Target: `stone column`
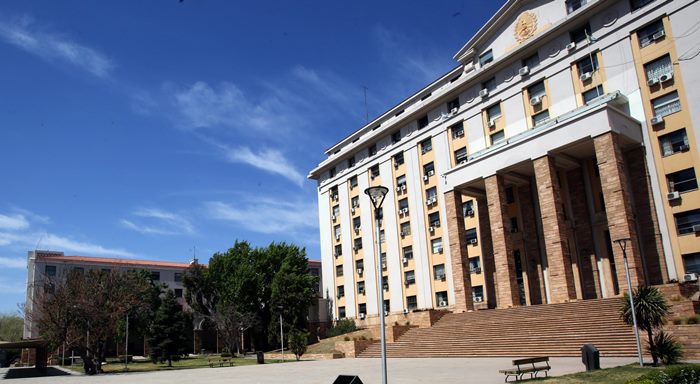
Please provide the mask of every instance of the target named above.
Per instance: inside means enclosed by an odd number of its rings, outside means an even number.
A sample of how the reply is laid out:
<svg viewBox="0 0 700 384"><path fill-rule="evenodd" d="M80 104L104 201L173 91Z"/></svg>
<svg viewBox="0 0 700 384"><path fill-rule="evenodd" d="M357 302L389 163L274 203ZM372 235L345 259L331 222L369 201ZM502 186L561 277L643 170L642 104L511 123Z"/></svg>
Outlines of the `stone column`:
<svg viewBox="0 0 700 384"><path fill-rule="evenodd" d="M485 198L477 198L478 230L480 238L482 270L484 278L484 288L486 295L486 301L489 309L496 308L497 290L495 283L495 266L493 254L493 247L491 235L491 227L489 217L487 202Z"/></svg>
<svg viewBox="0 0 700 384"><path fill-rule="evenodd" d="M634 220L633 202L625 167L623 154L619 146L617 134L610 132L593 138L603 194L610 237L612 241L623 238L629 238L626 252L628 259L629 269L632 286L636 287L644 283L641 258L637 233ZM617 279L621 292L627 292L627 282L624 268L623 253L618 244L613 243L613 250L617 274Z"/></svg>
<svg viewBox="0 0 700 384"><path fill-rule="evenodd" d="M453 190L445 193L445 204L447 225L449 236L449 242L453 282L453 287L455 296L454 307L456 312L470 310L474 309L470 277L467 247L463 213L461 208L462 204L461 195L458 191Z"/></svg>
<svg viewBox="0 0 700 384"><path fill-rule="evenodd" d="M526 270L528 277L530 292L529 291L531 304L544 304L546 295L544 285L543 270L541 260L541 255L538 240L537 226L531 189L531 185L527 184L518 188L519 205L522 222L522 227L523 239L525 247L525 257L527 266Z"/></svg>
<svg viewBox="0 0 700 384"><path fill-rule="evenodd" d="M585 194L584 175L581 168L578 168L569 172L567 176L568 191L571 203L571 214L574 223L573 230L576 241L575 245L581 262L579 266L580 272L582 291L584 299L602 298L599 288L599 278L597 272L597 265L592 228L589 219L590 215L588 208Z"/></svg>
<svg viewBox="0 0 700 384"><path fill-rule="evenodd" d="M547 155L534 160L534 165L537 189L540 207L544 238L545 250L547 255L551 303L559 303L568 301L576 298L576 292L573 275L567 235L566 222L561 197L560 185L554 164L554 160Z"/></svg>
<svg viewBox="0 0 700 384"><path fill-rule="evenodd" d="M503 177L499 175L493 175L485 179L486 192L491 233L493 248L493 255L495 267L495 277L497 288L497 308L507 308L520 305L519 290L517 283L513 251L512 236L509 229L509 219L506 210L506 198Z"/></svg>

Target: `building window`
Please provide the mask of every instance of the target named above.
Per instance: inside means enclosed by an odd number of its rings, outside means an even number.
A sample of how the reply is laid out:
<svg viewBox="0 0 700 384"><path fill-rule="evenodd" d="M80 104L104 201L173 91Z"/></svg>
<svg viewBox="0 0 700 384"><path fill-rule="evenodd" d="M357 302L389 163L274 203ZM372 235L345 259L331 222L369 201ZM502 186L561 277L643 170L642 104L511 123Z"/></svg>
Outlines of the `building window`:
<svg viewBox="0 0 700 384"><path fill-rule="evenodd" d="M697 189L698 185L694 168L689 168L669 174L666 176L668 184L669 191L675 191L681 193Z"/></svg>
<svg viewBox="0 0 700 384"><path fill-rule="evenodd" d="M389 277L385 275L383 276L382 277L382 286L384 290L388 290L389 288ZM386 265L386 260L385 257L382 261L383 265Z"/></svg>
<svg viewBox="0 0 700 384"><path fill-rule="evenodd" d="M480 257L476 256L477 257L473 257L469 258L469 264L470 272L473 273L481 273Z"/></svg>
<svg viewBox="0 0 700 384"><path fill-rule="evenodd" d="M497 85L495 77L493 77L487 80L482 83L482 89L487 89L489 92L495 90Z"/></svg>
<svg viewBox="0 0 700 384"><path fill-rule="evenodd" d="M464 136L464 127L462 122L459 123L451 127L452 136L453 140Z"/></svg>
<svg viewBox="0 0 700 384"><path fill-rule="evenodd" d="M519 232L519 228L518 224L517 217L511 217L510 220L510 229L511 233L515 233Z"/></svg>
<svg viewBox="0 0 700 384"><path fill-rule="evenodd" d="M344 297L344 286L342 285L338 286L337 287L337 297L340 298Z"/></svg>
<svg viewBox="0 0 700 384"><path fill-rule="evenodd" d="M654 1L655 0L631 0L631 7L632 11L634 11L641 8L650 3Z"/></svg>
<svg viewBox="0 0 700 384"><path fill-rule="evenodd" d="M334 256L337 257L341 256L342 254L342 245L340 244L334 246Z"/></svg>
<svg viewBox="0 0 700 384"><path fill-rule="evenodd" d="M493 61L493 53L491 49L490 49L479 56L479 61L480 67L482 67L489 63Z"/></svg>
<svg viewBox="0 0 700 384"><path fill-rule="evenodd" d="M410 222L407 221L400 224L400 232L401 236L407 236L411 235L411 231Z"/></svg>
<svg viewBox="0 0 700 384"><path fill-rule="evenodd" d="M499 143L505 140L505 134L503 130L501 130L490 135L491 144L494 145Z"/></svg>
<svg viewBox="0 0 700 384"><path fill-rule="evenodd" d="M694 233L693 227L700 225L700 209L675 214L674 217L677 229L677 233L680 235Z"/></svg>
<svg viewBox="0 0 700 384"><path fill-rule="evenodd" d="M575 29L570 32L570 41L577 43L577 44L587 40L591 35L591 30L590 26L587 22L586 24L582 26L579 28Z"/></svg>
<svg viewBox="0 0 700 384"><path fill-rule="evenodd" d="M659 78L665 75L673 75L673 65L671 59L669 55L665 55L665 56L650 62L644 65L644 69L648 80L652 80L659 81Z"/></svg>
<svg viewBox="0 0 700 384"><path fill-rule="evenodd" d="M403 210L404 209L408 209L409 205L408 200L407 198L402 198L404 199L399 200L399 209Z"/></svg>
<svg viewBox="0 0 700 384"><path fill-rule="evenodd" d="M391 300L388 299L384 300L384 306L383 304L384 313L387 314L389 313L390 309L390 301Z"/></svg>
<svg viewBox="0 0 700 384"><path fill-rule="evenodd" d="M343 276L343 266L341 265L337 265L336 268L336 276L339 277Z"/></svg>
<svg viewBox="0 0 700 384"><path fill-rule="evenodd" d="M415 272L413 271L406 271L405 273L404 271L404 276L405 284L408 285L415 284Z"/></svg>
<svg viewBox="0 0 700 384"><path fill-rule="evenodd" d="M500 104L496 104L486 109L487 118L489 121L493 121L501 117L502 113Z"/></svg>
<svg viewBox="0 0 700 384"><path fill-rule="evenodd" d="M183 296L183 289L178 288L174 289L175 298L182 298Z"/></svg>
<svg viewBox="0 0 700 384"><path fill-rule="evenodd" d="M379 239L380 243L384 243L385 241L385 234L384 230L380 230L379 237Z"/></svg>
<svg viewBox="0 0 700 384"><path fill-rule="evenodd" d="M423 170L424 176L428 176L429 177L433 175L434 173L434 166L433 162L429 162L431 163L428 163L423 166Z"/></svg>
<svg viewBox="0 0 700 384"><path fill-rule="evenodd" d="M483 292L483 286L479 285L480 286L474 286L472 287L472 291L473 301L476 302L483 302L484 297Z"/></svg>
<svg viewBox="0 0 700 384"><path fill-rule="evenodd" d="M151 271L150 273L150 277L152 281L160 281L160 272L158 271Z"/></svg>
<svg viewBox="0 0 700 384"><path fill-rule="evenodd" d="M418 129L421 129L427 127L429 123L428 116L426 115L424 115L417 120Z"/></svg>
<svg viewBox="0 0 700 384"><path fill-rule="evenodd" d="M409 296L406 298L407 304L407 308L409 311L417 309L417 298L414 294L413 296Z"/></svg>
<svg viewBox="0 0 700 384"><path fill-rule="evenodd" d="M539 65L540 64L540 60L539 56L537 52L535 52L535 53L528 57L522 60L522 66L524 67L533 68Z"/></svg>
<svg viewBox="0 0 700 384"><path fill-rule="evenodd" d="M467 244L476 244L478 240L477 239L477 232L476 228L470 228L472 229L467 229L465 232Z"/></svg>
<svg viewBox="0 0 700 384"><path fill-rule="evenodd" d="M432 149L432 142L430 138L427 139L420 143L421 147L421 153L424 154L431 151Z"/></svg>
<svg viewBox="0 0 700 384"><path fill-rule="evenodd" d="M57 267L52 265L46 265L45 268L45 275L51 277L55 277L56 275Z"/></svg>
<svg viewBox="0 0 700 384"><path fill-rule="evenodd" d="M445 280L446 275L445 274L445 268L444 264L439 264L434 266L433 265L433 269L435 280Z"/></svg>
<svg viewBox="0 0 700 384"><path fill-rule="evenodd" d="M507 204L511 204L515 202L514 190L512 186L510 186L505 188L505 192L506 202Z"/></svg>
<svg viewBox="0 0 700 384"><path fill-rule="evenodd" d="M393 156L395 168L396 167L397 167L403 164L404 164L404 156L403 152L401 152Z"/></svg>
<svg viewBox="0 0 700 384"><path fill-rule="evenodd" d="M442 238L437 238L432 240L431 241L432 254L442 253L443 249L442 242Z"/></svg>
<svg viewBox="0 0 700 384"><path fill-rule="evenodd" d="M663 23L661 19L660 19L642 28L637 31L637 35L639 42L640 47L645 47L649 45L656 40L663 37L665 34Z"/></svg>
<svg viewBox="0 0 700 384"><path fill-rule="evenodd" d="M362 274L359 271L360 270L364 269L364 263L362 259L355 261L356 268L358 269L358 273L358 274Z"/></svg>
<svg viewBox="0 0 700 384"><path fill-rule="evenodd" d="M367 315L366 314L366 304L364 303L358 305L358 310L359 314ZM359 282L358 284L358 293L359 291ZM362 292L364 292L364 287L363 290Z"/></svg>
<svg viewBox="0 0 700 384"><path fill-rule="evenodd" d="M376 144L373 144L368 147L368 152L369 156L373 156L377 154L377 149Z"/></svg>
<svg viewBox="0 0 700 384"><path fill-rule="evenodd" d="M439 227L440 225L440 216L439 212L433 212L428 215L428 221L430 226L433 227Z"/></svg>
<svg viewBox="0 0 700 384"><path fill-rule="evenodd" d="M678 94L676 91L670 93L657 98L652 101L655 117L661 117L666 116L672 114L681 110L681 106Z"/></svg>
<svg viewBox="0 0 700 384"><path fill-rule="evenodd" d="M685 128L660 136L659 139L661 150L663 156L668 156L678 152L683 152L688 150L689 148L688 140Z"/></svg>
<svg viewBox="0 0 700 384"><path fill-rule="evenodd" d="M347 161L348 168L351 168L355 166L355 157L353 156L351 156Z"/></svg>
<svg viewBox="0 0 700 384"><path fill-rule="evenodd" d="M463 148L458 149L454 152L455 162L455 164L467 163L467 151L466 147L461 147Z"/></svg>
<svg viewBox="0 0 700 384"><path fill-rule="evenodd" d="M550 116L548 110L545 110L532 116L532 122L533 126L537 126L541 124L545 123L549 120Z"/></svg>
<svg viewBox="0 0 700 384"><path fill-rule="evenodd" d="M685 271L687 273L695 273L700 274L700 252L682 255Z"/></svg>
<svg viewBox="0 0 700 384"><path fill-rule="evenodd" d="M336 169L337 168L333 167L329 170L329 177L331 178L335 177L336 173Z"/></svg>
<svg viewBox="0 0 700 384"><path fill-rule="evenodd" d="M448 111L450 111L450 112L458 110L460 106L459 98L458 97L454 99L449 101L448 100L447 107Z"/></svg>
<svg viewBox="0 0 700 384"><path fill-rule="evenodd" d="M334 233L336 240L339 240L341 235L341 229L339 224L334 226Z"/></svg>
<svg viewBox="0 0 700 384"><path fill-rule="evenodd" d="M375 165L370 168L370 174L372 179L379 176L379 165Z"/></svg>
<svg viewBox="0 0 700 384"><path fill-rule="evenodd" d="M393 144L398 142L400 141L402 137L401 136L401 132L399 131L395 132L391 135L391 140Z"/></svg>
<svg viewBox="0 0 700 384"><path fill-rule="evenodd" d="M585 57L580 60L576 62L577 69L580 76L586 73L593 73L599 69L599 65L596 53L584 56Z"/></svg>
<svg viewBox="0 0 700 384"><path fill-rule="evenodd" d="M567 0L566 3L567 9L567 13L571 13L577 10L586 4L587 4L588 0Z"/></svg>
<svg viewBox="0 0 700 384"><path fill-rule="evenodd" d="M175 272L174 275L174 281L177 282L182 282L183 280L183 273L177 272Z"/></svg>
<svg viewBox="0 0 700 384"><path fill-rule="evenodd" d="M339 314L339 318L345 318L346 316L346 310L344 306L342 306L338 308Z"/></svg>
<svg viewBox="0 0 700 384"><path fill-rule="evenodd" d="M359 207L359 196L355 196L351 198L351 206L352 208L356 208Z"/></svg>
<svg viewBox="0 0 700 384"><path fill-rule="evenodd" d="M403 258L409 260L413 259L413 255L412 246L405 246L407 247L403 247L402 250Z"/></svg>
<svg viewBox="0 0 700 384"><path fill-rule="evenodd" d="M545 85L543 80L534 84L527 88L527 93L529 98L531 99L535 97L541 96L545 96L546 94L546 90Z"/></svg>
<svg viewBox="0 0 700 384"><path fill-rule="evenodd" d="M449 305L447 292L445 291L440 291L442 292L437 292L435 296L439 307L445 307Z"/></svg>
<svg viewBox="0 0 700 384"><path fill-rule="evenodd" d="M598 86L583 93L582 95L584 103L585 104L587 104L600 96L604 95L603 89L602 85L598 85Z"/></svg>
<svg viewBox="0 0 700 384"><path fill-rule="evenodd" d="M429 200L437 199L437 192L436 187L432 187L426 190L426 199Z"/></svg>
<svg viewBox="0 0 700 384"><path fill-rule="evenodd" d="M474 216L473 203L475 202L472 200L468 200L462 204L462 213L464 217L470 217Z"/></svg>
<svg viewBox="0 0 700 384"><path fill-rule="evenodd" d="M332 209L332 214L334 218L335 218L339 217L340 211L339 205L334 205Z"/></svg>

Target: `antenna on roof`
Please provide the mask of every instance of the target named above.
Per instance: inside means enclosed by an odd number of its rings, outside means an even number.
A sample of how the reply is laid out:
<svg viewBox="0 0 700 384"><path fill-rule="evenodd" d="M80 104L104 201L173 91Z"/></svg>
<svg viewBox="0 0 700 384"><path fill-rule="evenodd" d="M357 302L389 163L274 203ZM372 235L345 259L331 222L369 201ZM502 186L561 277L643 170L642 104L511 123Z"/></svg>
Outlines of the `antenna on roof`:
<svg viewBox="0 0 700 384"><path fill-rule="evenodd" d="M190 265L196 264L198 263L198 259L196 257L196 246L193 246L192 251L192 259L190 263Z"/></svg>
<svg viewBox="0 0 700 384"><path fill-rule="evenodd" d="M35 253L37 252L40 244L45 234L46 233L42 233L37 242L35 246Z"/></svg>

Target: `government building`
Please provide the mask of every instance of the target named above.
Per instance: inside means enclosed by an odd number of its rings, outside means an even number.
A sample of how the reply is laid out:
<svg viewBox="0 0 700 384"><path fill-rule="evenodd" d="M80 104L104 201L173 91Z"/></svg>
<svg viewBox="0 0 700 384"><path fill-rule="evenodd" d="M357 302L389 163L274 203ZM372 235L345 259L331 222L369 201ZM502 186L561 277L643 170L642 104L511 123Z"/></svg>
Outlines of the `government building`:
<svg viewBox="0 0 700 384"><path fill-rule="evenodd" d="M633 286L697 279L700 268L700 193L696 176L700 162L697 139L700 122L700 3L692 0L509 0L455 55L455 68L329 148L323 161L308 176L317 181L324 297L332 301L333 317L362 319L378 315L378 289L384 290L384 313L399 314L424 309L444 308L457 312L613 297L626 292L625 255ZM380 185L388 187L379 231L375 228L372 204L364 189Z"/></svg>

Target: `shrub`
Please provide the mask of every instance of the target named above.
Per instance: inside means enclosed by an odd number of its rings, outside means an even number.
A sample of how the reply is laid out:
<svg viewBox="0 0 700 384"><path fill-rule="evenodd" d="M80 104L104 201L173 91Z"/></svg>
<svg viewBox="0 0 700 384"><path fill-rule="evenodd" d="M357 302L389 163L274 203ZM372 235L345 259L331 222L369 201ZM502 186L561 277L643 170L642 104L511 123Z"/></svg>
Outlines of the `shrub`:
<svg viewBox="0 0 700 384"><path fill-rule="evenodd" d="M222 354L221 352L221 357L224 358L228 358L232 357L232 354L228 352L223 352Z"/></svg>
<svg viewBox="0 0 700 384"><path fill-rule="evenodd" d="M684 365L669 367L665 369L652 372L634 380L628 381L627 384L696 384L700 379L700 365L695 364L693 365Z"/></svg>
<svg viewBox="0 0 700 384"><path fill-rule="evenodd" d="M308 343L309 333L305 331L301 331L293 328L288 337L290 349L294 354L297 361L300 360L301 356L306 352Z"/></svg>
<svg viewBox="0 0 700 384"><path fill-rule="evenodd" d="M649 344L649 352L659 358L664 365L677 364L683 356L682 346L670 335L661 330L652 338L654 339L653 344Z"/></svg>
<svg viewBox="0 0 700 384"><path fill-rule="evenodd" d="M687 317L686 324L700 324L700 317L699 315L695 315L688 318Z"/></svg>
<svg viewBox="0 0 700 384"><path fill-rule="evenodd" d="M332 337L337 336L358 330L357 329L356 325L353 319L342 319L337 321L335 325L334 325L326 331L327 337Z"/></svg>

